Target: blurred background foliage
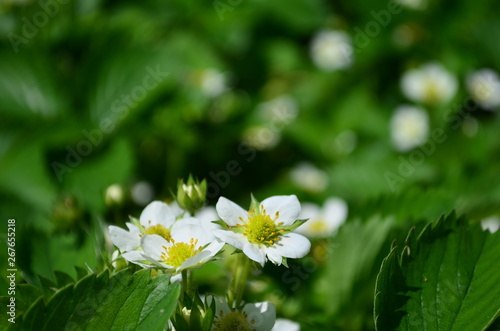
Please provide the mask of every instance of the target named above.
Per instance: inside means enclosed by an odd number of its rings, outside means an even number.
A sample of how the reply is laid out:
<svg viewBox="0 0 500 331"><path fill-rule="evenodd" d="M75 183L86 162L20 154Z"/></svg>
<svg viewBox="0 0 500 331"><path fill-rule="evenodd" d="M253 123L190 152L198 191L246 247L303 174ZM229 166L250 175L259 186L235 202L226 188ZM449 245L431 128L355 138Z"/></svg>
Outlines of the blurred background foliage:
<svg viewBox="0 0 500 331"><path fill-rule="evenodd" d="M389 10L390 1L325 1L295 0L284 3L259 1L115 1L93 0L55 1L3 0L0 7L0 207L3 242L7 219L16 218L18 267L23 280L39 285L38 274L54 281L56 269L76 277L75 265L97 271L104 269L112 251L103 229L108 224L123 225L130 215L138 216L143 206L153 199L172 200L170 189L174 189L178 178L186 178L189 173L209 181L210 205L223 195L246 206L251 191L259 199L278 194L297 194L300 200L321 204L331 195L345 199L349 206L348 220L335 237L317 240L310 257L292 264L310 272L285 274L289 269L267 266L252 285L249 300L268 299L278 303L278 315L300 321L308 331L332 324L339 330L373 329L372 300L375 275L394 238L402 241L412 225L433 220L453 209L475 222L500 214L500 119L496 110L473 101L465 80L468 74L482 68L500 69L500 3L493 0L461 1L404 1L399 13L389 15L389 21L378 21L373 13ZM415 165L415 149L399 151L391 140L391 117L400 104L415 104L424 107L429 119L429 130L442 129L446 139ZM404 72L430 62L438 62L456 78L459 87L448 101L428 104L410 101L399 86ZM342 31L350 40L350 51L343 49L341 61L351 59L345 67L327 70L314 63L311 45L319 32L327 30ZM219 264L203 268L198 277L206 280L207 291L217 290L210 277L225 275ZM395 183L386 177L388 172L397 176ZM6 261L6 249L0 250L1 261ZM2 275L1 292L8 287ZM404 162L415 168L406 172Z"/></svg>

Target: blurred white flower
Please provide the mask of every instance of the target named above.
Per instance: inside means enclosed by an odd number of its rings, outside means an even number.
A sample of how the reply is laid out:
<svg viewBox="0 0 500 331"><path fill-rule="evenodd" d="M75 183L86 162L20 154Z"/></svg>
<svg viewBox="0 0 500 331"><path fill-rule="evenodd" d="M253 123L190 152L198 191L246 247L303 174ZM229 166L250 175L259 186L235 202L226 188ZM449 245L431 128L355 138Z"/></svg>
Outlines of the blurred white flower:
<svg viewBox="0 0 500 331"><path fill-rule="evenodd" d="M235 203L223 197L219 198L216 207L219 216L227 225L225 230L214 230L215 236L240 250L252 260L256 261L263 266L268 259L277 265L281 265L284 258L301 258L309 252L311 244L309 240L302 235L290 232L289 228L296 222L301 210L300 203L295 195L287 196L273 196L262 201L259 205L247 212Z"/></svg>
<svg viewBox="0 0 500 331"><path fill-rule="evenodd" d="M314 63L321 69L325 71L332 71L342 69L350 66L353 60L352 56L353 52L353 47L351 37L345 32L333 30L326 30L318 33L313 38L311 46L311 56Z"/></svg>
<svg viewBox="0 0 500 331"><path fill-rule="evenodd" d="M296 232L297 232L311 238L314 237L327 237L336 233L338 229L346 220L348 212L348 208L347 204L344 200L337 198L330 198L325 201L323 208L320 208L318 205L310 203L303 203L301 213L299 217L301 219L309 219L304 224L297 228Z"/></svg>
<svg viewBox="0 0 500 331"><path fill-rule="evenodd" d="M156 267L163 268L172 273L178 273L183 270L199 266L212 260L215 255L222 249L224 243L216 238L212 233L214 229L218 228L218 225L193 218L185 218L175 222L171 228L170 234L170 238L155 234L144 234L141 239L141 246L144 252L136 251L125 252L122 256L129 261L144 267Z"/></svg>
<svg viewBox="0 0 500 331"><path fill-rule="evenodd" d="M489 109L494 108L500 106L500 77L497 72L490 69L481 69L469 75L466 80L466 84L469 92L475 101L479 103L483 107Z"/></svg>
<svg viewBox="0 0 500 331"><path fill-rule="evenodd" d="M297 186L306 191L314 193L318 193L323 191L326 189L328 182L328 178L327 174L323 171L319 169L312 164L308 162L302 162L296 166L291 170L290 175L292 182Z"/></svg>
<svg viewBox="0 0 500 331"><path fill-rule="evenodd" d="M228 86L227 77L222 73L215 69L208 68L200 72L200 87L203 92L206 96L214 98L220 95L228 90Z"/></svg>
<svg viewBox="0 0 500 331"><path fill-rule="evenodd" d="M483 230L487 230L492 233L497 232L500 227L500 218L496 216L491 216L481 221L481 225Z"/></svg>
<svg viewBox="0 0 500 331"><path fill-rule="evenodd" d="M254 126L247 129L243 134L243 142L254 149L259 150L271 149L277 146L277 145L281 139L280 133L269 128L265 126Z"/></svg>
<svg viewBox="0 0 500 331"><path fill-rule="evenodd" d="M140 181L133 185L132 189L131 190L131 197L134 202L139 205L143 206L147 204L153 200L154 196L154 190L152 186L152 185L145 181Z"/></svg>
<svg viewBox="0 0 500 331"><path fill-rule="evenodd" d="M300 324L292 321L288 319L278 318L275 323L273 329L272 327L272 331L300 331Z"/></svg>
<svg viewBox="0 0 500 331"><path fill-rule="evenodd" d="M293 121L297 117L299 110L298 105L296 101L292 96L288 95L282 95L268 101L260 103L257 107L257 115L263 120L267 122L273 122L279 126L283 126L288 124Z"/></svg>
<svg viewBox="0 0 500 331"><path fill-rule="evenodd" d="M240 311L234 308L230 308L228 304L224 299L219 298L215 300L216 306L216 310L213 321L212 331L229 331L244 330L267 331L271 331L276 319L276 313L274 304L268 302L250 303L246 304Z"/></svg>
<svg viewBox="0 0 500 331"><path fill-rule="evenodd" d="M105 192L105 201L107 205L121 204L123 202L124 196L123 188L118 184L113 184L108 187Z"/></svg>
<svg viewBox="0 0 500 331"><path fill-rule="evenodd" d="M429 122L427 114L422 108L408 105L402 105L397 108L391 119L390 125L392 142L397 150L402 151L407 151L422 144L427 140L429 132Z"/></svg>
<svg viewBox="0 0 500 331"><path fill-rule="evenodd" d="M416 69L412 69L404 73L401 80L401 88L404 95L409 99L413 101L429 104L436 104L450 101L454 96L458 87L458 82L455 76L450 73L441 65L437 63L428 63Z"/></svg>
<svg viewBox="0 0 500 331"><path fill-rule="evenodd" d="M418 10L422 10L426 8L427 6L427 0L397 0L397 2L406 7L412 9Z"/></svg>

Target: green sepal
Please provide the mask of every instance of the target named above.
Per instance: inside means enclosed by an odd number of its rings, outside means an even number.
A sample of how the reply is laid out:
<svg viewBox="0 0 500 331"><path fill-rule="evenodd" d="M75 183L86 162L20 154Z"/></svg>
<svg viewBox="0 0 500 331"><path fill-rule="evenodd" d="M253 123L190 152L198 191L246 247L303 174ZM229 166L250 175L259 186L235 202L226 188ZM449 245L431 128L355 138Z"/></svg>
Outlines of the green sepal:
<svg viewBox="0 0 500 331"><path fill-rule="evenodd" d="M251 202L249 210L252 211L252 209L254 213L260 213L260 202L257 200L255 198L251 192Z"/></svg>
<svg viewBox="0 0 500 331"><path fill-rule="evenodd" d="M211 222L219 225L225 230L229 230L231 229L223 220L219 220L217 221L216 221Z"/></svg>
<svg viewBox="0 0 500 331"><path fill-rule="evenodd" d="M242 253L244 252L240 249L236 249L230 254L232 255Z"/></svg>
<svg viewBox="0 0 500 331"><path fill-rule="evenodd" d="M142 234L145 230L144 226L141 225L143 224L141 224L139 219L135 218L136 217L129 216L129 218L132 224L136 226L138 229L139 227L139 229Z"/></svg>
<svg viewBox="0 0 500 331"><path fill-rule="evenodd" d="M285 230L281 233L283 234L286 234L292 232L307 221L310 219L302 219L300 220L296 220L292 225L286 226L280 226L277 228Z"/></svg>
<svg viewBox="0 0 500 331"><path fill-rule="evenodd" d="M289 268L288 264L287 259L286 257L282 257L282 264L287 268Z"/></svg>

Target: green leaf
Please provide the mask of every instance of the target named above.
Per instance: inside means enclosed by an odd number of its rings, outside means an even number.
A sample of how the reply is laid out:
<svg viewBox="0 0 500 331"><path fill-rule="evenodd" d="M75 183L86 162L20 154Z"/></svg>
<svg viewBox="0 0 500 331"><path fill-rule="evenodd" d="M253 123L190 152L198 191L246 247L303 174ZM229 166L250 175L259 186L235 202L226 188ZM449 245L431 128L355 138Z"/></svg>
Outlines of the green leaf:
<svg viewBox="0 0 500 331"><path fill-rule="evenodd" d="M493 321L500 311L500 274L495 266L500 260L500 234L482 231L479 225L469 225L465 218L457 218L454 213L446 217L442 217L436 222L427 225L418 237L411 230L404 247L394 248L384 261L377 279L375 300L374 315L377 330L455 330L466 331L485 330Z"/></svg>
<svg viewBox="0 0 500 331"><path fill-rule="evenodd" d="M371 286L369 278L377 257L380 252L388 234L394 224L393 218L386 218L374 217L365 222L357 220L345 223L339 230L338 234L334 237L329 245L325 247L327 251L323 254L319 255L317 259L328 259L325 271L314 285L313 300L316 305L324 307L328 316L338 314L344 308L352 308L347 306L353 296L362 294L365 286Z"/></svg>
<svg viewBox="0 0 500 331"><path fill-rule="evenodd" d="M110 278L107 270L98 275L92 274L87 276L75 284L67 286L56 293L46 304L41 300L36 301L25 314L20 322L22 330L62 330L66 329L97 330L163 330L168 320L175 309L180 289L179 283L168 284L170 279L168 275L161 275L150 279L150 270L142 270L134 274L127 268Z"/></svg>

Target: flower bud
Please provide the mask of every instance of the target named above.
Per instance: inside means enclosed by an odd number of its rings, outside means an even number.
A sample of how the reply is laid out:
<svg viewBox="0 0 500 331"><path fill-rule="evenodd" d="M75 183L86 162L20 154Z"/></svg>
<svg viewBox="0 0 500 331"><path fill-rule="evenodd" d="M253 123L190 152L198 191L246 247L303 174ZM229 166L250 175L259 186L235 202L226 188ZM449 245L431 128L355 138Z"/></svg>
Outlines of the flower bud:
<svg viewBox="0 0 500 331"><path fill-rule="evenodd" d="M205 204L206 196L207 184L205 179L201 183L196 180L190 175L186 184L181 178L178 182L177 189L177 193L176 200L180 207L188 211L192 216L198 210Z"/></svg>
<svg viewBox="0 0 500 331"><path fill-rule="evenodd" d="M117 250L115 250L112 255L112 266L118 271L119 271L128 267L129 262L122 257L121 258L120 252Z"/></svg>

